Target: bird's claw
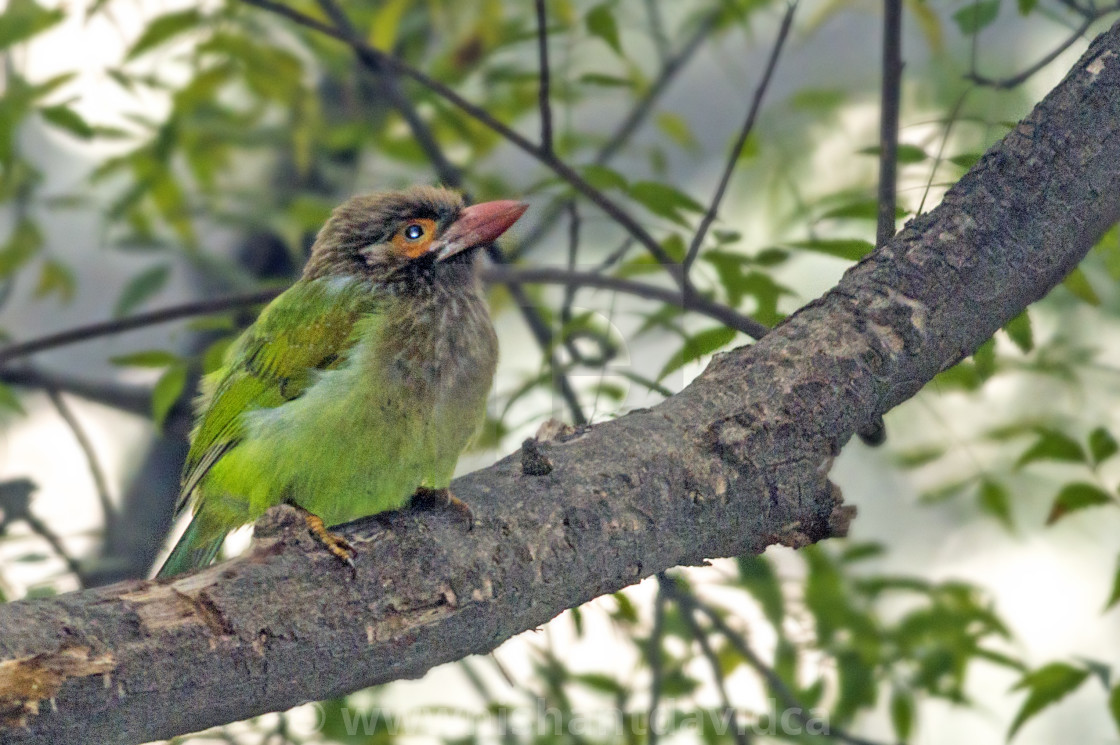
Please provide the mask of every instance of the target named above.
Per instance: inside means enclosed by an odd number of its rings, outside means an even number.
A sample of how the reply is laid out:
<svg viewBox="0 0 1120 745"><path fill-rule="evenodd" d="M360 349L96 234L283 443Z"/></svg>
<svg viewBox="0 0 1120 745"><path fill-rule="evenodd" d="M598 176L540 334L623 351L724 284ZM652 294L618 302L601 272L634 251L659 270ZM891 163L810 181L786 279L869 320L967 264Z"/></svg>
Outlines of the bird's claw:
<svg viewBox="0 0 1120 745"><path fill-rule="evenodd" d="M466 503L454 496L448 488L438 489L433 489L425 487L419 487L411 498L411 505L419 509L449 509L466 522L468 531L473 529L474 521L473 511Z"/></svg>
<svg viewBox="0 0 1120 745"><path fill-rule="evenodd" d="M356 568L353 558L357 553L349 542L341 536L327 530L322 519L314 514L306 511L305 519L310 532L332 555L350 567L352 574L356 574Z"/></svg>

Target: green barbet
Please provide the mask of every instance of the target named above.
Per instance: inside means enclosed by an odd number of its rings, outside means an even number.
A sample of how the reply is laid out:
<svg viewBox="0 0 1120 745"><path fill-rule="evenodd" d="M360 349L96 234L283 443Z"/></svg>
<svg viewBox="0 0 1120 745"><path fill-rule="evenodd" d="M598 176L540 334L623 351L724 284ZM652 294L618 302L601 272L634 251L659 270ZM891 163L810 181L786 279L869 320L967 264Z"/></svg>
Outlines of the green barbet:
<svg viewBox="0 0 1120 745"><path fill-rule="evenodd" d="M272 301L230 348L223 367L204 378L177 510L193 505L193 519L157 575L163 578L211 563L229 530L254 521L272 506L287 502L305 511L309 529L339 558L350 563L353 548L325 528L405 505L413 495L462 507L448 489L458 457L480 426L497 361L497 343L475 269L477 248L493 242L523 214L527 206L517 201L494 201L467 207L457 192L429 186L354 197L337 208L319 233L301 279Z"/></svg>

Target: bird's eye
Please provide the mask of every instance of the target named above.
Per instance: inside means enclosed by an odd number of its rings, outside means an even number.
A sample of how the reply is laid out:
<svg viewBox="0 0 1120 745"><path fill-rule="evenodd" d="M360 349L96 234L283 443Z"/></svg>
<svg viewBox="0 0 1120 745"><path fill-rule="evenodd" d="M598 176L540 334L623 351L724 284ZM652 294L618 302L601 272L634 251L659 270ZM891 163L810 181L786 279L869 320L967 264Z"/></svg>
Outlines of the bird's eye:
<svg viewBox="0 0 1120 745"><path fill-rule="evenodd" d="M423 226L414 223L409 225L403 230L403 234L406 239L410 241L418 240L424 236L425 232Z"/></svg>

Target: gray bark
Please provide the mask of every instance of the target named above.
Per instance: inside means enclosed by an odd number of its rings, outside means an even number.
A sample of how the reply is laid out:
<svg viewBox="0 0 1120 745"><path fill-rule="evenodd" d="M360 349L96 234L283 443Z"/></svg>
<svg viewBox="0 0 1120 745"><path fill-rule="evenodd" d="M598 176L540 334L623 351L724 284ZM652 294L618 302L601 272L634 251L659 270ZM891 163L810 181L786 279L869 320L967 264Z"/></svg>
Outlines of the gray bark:
<svg viewBox="0 0 1120 745"><path fill-rule="evenodd" d="M958 361L1062 279L1120 214L1120 23L1097 39L1064 81L956 185L937 209L912 221L892 242L852 268L832 291L805 307L758 343L718 356L694 384L660 405L533 446L455 482L454 491L475 509L475 527L469 534L451 513L399 513L362 520L342 531L358 549L356 578L314 543L288 509L273 511L257 529L262 538L248 555L170 582L133 581L79 593L0 605L0 741L7 743L140 743L420 674L435 665L487 650L567 609L667 568L761 550L773 543L799 546L844 532L851 515L826 477L833 457L856 430L908 398L937 373Z"/></svg>

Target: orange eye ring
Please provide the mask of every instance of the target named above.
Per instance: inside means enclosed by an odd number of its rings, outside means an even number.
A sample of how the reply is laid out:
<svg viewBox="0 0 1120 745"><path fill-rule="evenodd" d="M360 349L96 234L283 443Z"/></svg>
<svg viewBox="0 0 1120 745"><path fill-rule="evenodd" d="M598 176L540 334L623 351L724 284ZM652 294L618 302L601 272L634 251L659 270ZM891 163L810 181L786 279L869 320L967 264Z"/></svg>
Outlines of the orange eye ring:
<svg viewBox="0 0 1120 745"><path fill-rule="evenodd" d="M402 256L409 259L415 259L425 254L434 240L436 224L434 220L422 218L410 221L395 234L391 241L397 253Z"/></svg>

